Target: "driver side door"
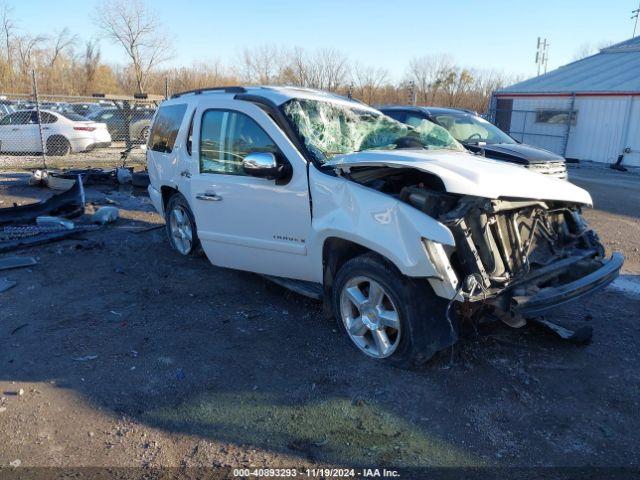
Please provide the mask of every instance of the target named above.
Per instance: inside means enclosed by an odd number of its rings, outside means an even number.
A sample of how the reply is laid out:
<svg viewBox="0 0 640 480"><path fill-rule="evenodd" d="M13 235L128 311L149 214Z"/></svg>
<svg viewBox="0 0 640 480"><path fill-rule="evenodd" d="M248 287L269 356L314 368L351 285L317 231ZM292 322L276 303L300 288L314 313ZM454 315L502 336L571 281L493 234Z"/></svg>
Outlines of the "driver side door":
<svg viewBox="0 0 640 480"><path fill-rule="evenodd" d="M212 263L220 266L283 277L308 280L313 278L306 242L311 229L311 221L306 163L288 139L265 112L253 104L234 102L217 102L209 106L204 102L196 111L193 123L193 152L198 165L193 165L189 183L190 199L203 249ZM246 175L242 163L246 155L257 152L272 152L280 162L289 162L292 176L284 182Z"/></svg>

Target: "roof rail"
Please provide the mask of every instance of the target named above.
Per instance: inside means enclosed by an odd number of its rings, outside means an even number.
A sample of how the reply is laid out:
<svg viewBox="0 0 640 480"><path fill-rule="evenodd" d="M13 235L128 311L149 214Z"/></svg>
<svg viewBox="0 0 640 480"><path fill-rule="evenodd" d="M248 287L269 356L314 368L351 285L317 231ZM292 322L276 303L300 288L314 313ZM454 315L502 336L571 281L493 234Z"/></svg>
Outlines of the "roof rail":
<svg viewBox="0 0 640 480"><path fill-rule="evenodd" d="M172 95L171 98L177 98L189 94L193 94L198 95L206 92L213 91L222 91L225 93L246 93L246 89L241 86L226 86L222 87L208 87L191 90L186 91L177 93Z"/></svg>

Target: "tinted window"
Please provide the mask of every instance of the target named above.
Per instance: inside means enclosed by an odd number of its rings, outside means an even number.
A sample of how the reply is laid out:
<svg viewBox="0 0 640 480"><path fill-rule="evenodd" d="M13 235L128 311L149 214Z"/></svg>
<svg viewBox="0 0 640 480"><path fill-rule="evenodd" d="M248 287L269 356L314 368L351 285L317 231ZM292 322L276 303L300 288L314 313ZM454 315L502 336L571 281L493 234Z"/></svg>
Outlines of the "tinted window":
<svg viewBox="0 0 640 480"><path fill-rule="evenodd" d="M6 117L2 119L1 124L4 125L23 125L31 123L31 112L27 111L23 111L21 112L17 112Z"/></svg>
<svg viewBox="0 0 640 480"><path fill-rule="evenodd" d="M262 128L252 119L246 115L238 112L215 110L209 110L203 114L201 126L200 151L200 171L204 173L217 173L239 175L244 175L242 164L243 159L250 153L259 152L280 153L274 142Z"/></svg>
<svg viewBox="0 0 640 480"><path fill-rule="evenodd" d="M149 146L151 150L170 154L173 149L178 132L187 108L186 104L162 106L158 111L152 126L149 138Z"/></svg>
<svg viewBox="0 0 640 480"><path fill-rule="evenodd" d="M406 115L403 111L397 110L392 110L388 111L384 111L383 113L388 116L394 119L403 123L405 122Z"/></svg>
<svg viewBox="0 0 640 480"><path fill-rule="evenodd" d="M536 111L536 123L561 124L566 125L570 120L572 125L576 125L577 119L577 111L560 110L546 109L542 109Z"/></svg>
<svg viewBox="0 0 640 480"><path fill-rule="evenodd" d="M57 121L57 117L47 112L41 112L41 120L43 124L55 123ZM35 118L37 123L37 112Z"/></svg>
<svg viewBox="0 0 640 480"><path fill-rule="evenodd" d="M60 114L70 120L75 121L87 121L87 118L81 115L77 114L73 112L60 112Z"/></svg>

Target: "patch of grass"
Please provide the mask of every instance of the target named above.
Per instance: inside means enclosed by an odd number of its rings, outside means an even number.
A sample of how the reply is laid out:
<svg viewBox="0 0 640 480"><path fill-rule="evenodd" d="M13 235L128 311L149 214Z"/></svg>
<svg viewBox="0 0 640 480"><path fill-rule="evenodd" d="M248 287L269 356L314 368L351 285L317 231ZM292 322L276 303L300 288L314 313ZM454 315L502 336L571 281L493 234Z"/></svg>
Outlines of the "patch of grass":
<svg viewBox="0 0 640 480"><path fill-rule="evenodd" d="M319 400L305 404L289 404L286 399L254 392L241 392L236 394L224 393L207 393L192 399L174 408L165 407L146 413L146 420L170 429L199 435L222 441L248 444L277 451L287 451L312 459L347 465L439 466L471 466L481 464L479 460L440 439L432 436L374 403L352 403L350 399L334 398Z"/></svg>

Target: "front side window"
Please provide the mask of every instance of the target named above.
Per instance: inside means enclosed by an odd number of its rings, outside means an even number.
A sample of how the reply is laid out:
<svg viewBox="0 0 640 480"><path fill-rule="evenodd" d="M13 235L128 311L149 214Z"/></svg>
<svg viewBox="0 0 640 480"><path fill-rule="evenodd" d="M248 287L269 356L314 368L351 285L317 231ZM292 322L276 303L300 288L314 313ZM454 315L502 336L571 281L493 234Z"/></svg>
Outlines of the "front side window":
<svg viewBox="0 0 640 480"><path fill-rule="evenodd" d="M3 118L0 124L5 125L24 125L32 123L31 120L32 116L31 112L27 111L20 111L22 112L17 112L8 116Z"/></svg>
<svg viewBox="0 0 640 480"><path fill-rule="evenodd" d="M163 153L171 153L173 149L179 129L185 115L187 104L178 104L160 107L152 126L149 138L149 147L151 150Z"/></svg>
<svg viewBox="0 0 640 480"><path fill-rule="evenodd" d="M360 105L305 99L292 99L281 106L285 115L317 163L323 164L336 155L347 154L366 150L399 148L403 145L412 145L411 148L444 149L459 151L465 150L444 128L424 119L417 128L399 122L375 110Z"/></svg>
<svg viewBox="0 0 640 480"><path fill-rule="evenodd" d="M263 129L250 117L240 112L219 110L208 110L203 115L201 124L200 147L200 172L205 173L216 173L221 174L244 175L242 163L245 157L250 153L265 152L272 153L279 156L279 150L275 143Z"/></svg>

